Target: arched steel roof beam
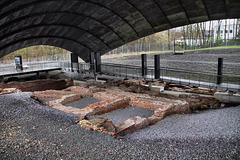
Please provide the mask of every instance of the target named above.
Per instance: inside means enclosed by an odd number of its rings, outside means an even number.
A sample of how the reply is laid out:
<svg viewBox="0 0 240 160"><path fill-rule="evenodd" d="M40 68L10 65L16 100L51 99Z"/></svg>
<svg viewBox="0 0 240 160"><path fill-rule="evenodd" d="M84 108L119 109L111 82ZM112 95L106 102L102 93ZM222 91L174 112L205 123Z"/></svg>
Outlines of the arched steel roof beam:
<svg viewBox="0 0 240 160"><path fill-rule="evenodd" d="M19 41L11 45L6 47L2 50L4 55L2 56L4 56L10 53L11 52L17 51L17 50L32 46L41 45L48 45L62 48L67 50L71 52L77 53L83 60L88 61L89 61L89 57L83 57L80 55L84 55L79 52L80 50L83 51L85 50L84 54L88 54L92 51L90 51L86 48L82 47L80 47L79 43L76 43L70 40L58 38L54 37L55 38L44 37L40 37L36 38L32 37L33 38L26 38L25 40ZM71 45L66 45L66 43L71 43Z"/></svg>
<svg viewBox="0 0 240 160"><path fill-rule="evenodd" d="M137 8L136 6L127 0L124 0L128 3L139 12L146 21L146 23L147 21L149 25L150 25L154 32L156 32L152 24L151 23L142 12L138 9Z"/></svg>
<svg viewBox="0 0 240 160"><path fill-rule="evenodd" d="M93 49L89 48L80 42L77 41L73 39L61 36L49 35L43 35L41 36L36 36L28 37L20 39L17 40L7 44L8 45L5 45L1 47L0 46L0 50L2 50L10 46L15 44L16 43L17 43L31 39L47 38L52 38L59 39L68 40L76 43L82 46L90 51L93 51L91 50ZM20 47L19 49L21 49Z"/></svg>
<svg viewBox="0 0 240 160"><path fill-rule="evenodd" d="M229 16L229 0L224 0L224 1L226 7L226 12L227 10L226 14L228 18Z"/></svg>
<svg viewBox="0 0 240 160"><path fill-rule="evenodd" d="M179 2L183 10L184 11L187 18L189 24L191 24L190 19L184 7L183 6L182 0L179 0Z"/></svg>
<svg viewBox="0 0 240 160"><path fill-rule="evenodd" d="M68 27L73 28L79 30L81 30L92 36L97 39L111 50L111 47L103 41L103 40L91 33L86 30L76 26L65 24L54 23L52 24L39 24L35 25L27 26L24 27L6 34L5 35L0 37L0 42L3 39L23 31L35 28L49 26L53 26Z"/></svg>
<svg viewBox="0 0 240 160"><path fill-rule="evenodd" d="M80 14L69 12L63 11L65 12L61 11L52 11L54 12L49 12L45 14L45 12L41 12L35 13L34 14L21 17L9 22L4 24L5 25L0 26L0 30L1 30L8 27L9 26L15 23L19 23L17 22L27 19L31 17L35 17L48 14L58 14L58 13L62 14L60 13L65 14L71 14L73 15L86 17L91 19L97 22L108 29L112 32L124 43L126 42L122 39L123 38L118 35L120 34L118 34L108 26L104 24L100 21L98 21L98 20L88 16L86 16L82 14Z"/></svg>
<svg viewBox="0 0 240 160"><path fill-rule="evenodd" d="M202 0L203 3L206 10L207 16L209 21L210 19L211 21L208 9L206 4L204 0Z"/></svg>
<svg viewBox="0 0 240 160"><path fill-rule="evenodd" d="M173 27L173 26L171 22L167 16L167 15L162 8L158 3L158 2L155 1L157 0L152 0L154 4L155 3L156 4L166 18L168 22L172 29Z"/></svg>
<svg viewBox="0 0 240 160"><path fill-rule="evenodd" d="M59 1L55 0L38 0L40 1L36 1L28 3L25 4L20 6L20 7L13 9L7 12L2 14L1 16L0 14L0 19L4 18L2 17L6 17L6 16L18 11L22 10L23 9L34 5L48 2L55 1L59 3ZM138 33L131 24L117 13L108 7L105 6L98 3L93 2L89 1L81 0L75 0L78 1L82 1L86 3L94 4L103 8L105 8L105 9L110 11L117 16L131 28L138 37L139 39L140 37Z"/></svg>

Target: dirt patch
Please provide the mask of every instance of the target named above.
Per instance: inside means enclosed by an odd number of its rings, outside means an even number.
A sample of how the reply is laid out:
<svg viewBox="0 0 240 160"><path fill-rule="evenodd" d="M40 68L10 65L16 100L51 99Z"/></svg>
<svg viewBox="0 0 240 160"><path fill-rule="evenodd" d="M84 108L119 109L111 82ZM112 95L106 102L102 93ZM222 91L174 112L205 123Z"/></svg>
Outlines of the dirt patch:
<svg viewBox="0 0 240 160"><path fill-rule="evenodd" d="M30 92L39 91L43 91L51 89L58 90L66 88L73 85L73 81L70 79L66 81L67 80L61 80L45 79L41 79L43 80L38 80L23 82L14 82L4 83L0 83L0 88L15 88L21 90L23 92Z"/></svg>

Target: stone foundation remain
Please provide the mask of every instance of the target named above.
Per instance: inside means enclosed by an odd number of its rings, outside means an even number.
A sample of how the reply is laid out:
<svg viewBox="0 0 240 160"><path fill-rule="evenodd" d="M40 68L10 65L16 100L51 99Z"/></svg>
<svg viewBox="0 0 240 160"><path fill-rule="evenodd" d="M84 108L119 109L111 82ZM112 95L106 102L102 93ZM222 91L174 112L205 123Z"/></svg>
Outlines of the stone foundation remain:
<svg viewBox="0 0 240 160"><path fill-rule="evenodd" d="M11 82L6 84L0 83L0 95L24 91L34 91L35 99L42 98L50 99L52 100L43 102L44 104L61 111L71 114L78 115L79 119L78 121L81 127L91 130L95 130L107 133L114 136L128 134L153 124L172 114L186 114L198 108L210 108L217 107L219 101L212 96L214 90L202 88L195 89L187 86L175 85L169 85L165 83L156 82L153 84L167 88L170 94L164 94L161 92L150 91L146 86L139 86L142 85L146 85L147 82L138 80L119 81L114 84L108 84L89 86L72 86L73 82L72 80L52 80L49 79L45 80L40 80L25 82ZM127 107L128 106L134 106L153 110L154 111L152 115L148 117L142 117L138 116L130 118L116 125L112 124L111 120L104 118L100 118L98 117L87 121L88 116L99 115ZM93 97L102 101L92 104L91 104L84 108L78 108L65 105L76 101L86 97ZM198 92L205 93L203 94L195 94ZM177 90L177 95L174 91L172 90ZM10 87L17 87L15 88L8 88Z"/></svg>
<svg viewBox="0 0 240 160"><path fill-rule="evenodd" d="M157 122L167 116L167 115L181 113L189 113L189 103L185 101L178 100L174 100L160 97L152 97L146 94L133 93L121 91L117 89L103 89L94 87L90 88L86 88L77 86L73 86L66 89L59 91L54 90L50 90L39 92L33 92L37 98L57 98L57 100L50 101L44 103L51 107L63 111L67 113L74 114L79 116L79 122L80 126L89 130L94 130L104 132L115 136L120 135L131 133L135 131L146 127ZM134 106L150 109L154 110L154 114L147 118L136 116L114 126L115 130L107 128L105 124L111 124L110 121L103 118L98 117L91 120L86 120L87 116L96 115L100 115L106 113L129 106L129 105ZM82 109L77 108L69 106L69 107L63 105L78 100L84 97L93 97L101 100L101 101L90 105Z"/></svg>

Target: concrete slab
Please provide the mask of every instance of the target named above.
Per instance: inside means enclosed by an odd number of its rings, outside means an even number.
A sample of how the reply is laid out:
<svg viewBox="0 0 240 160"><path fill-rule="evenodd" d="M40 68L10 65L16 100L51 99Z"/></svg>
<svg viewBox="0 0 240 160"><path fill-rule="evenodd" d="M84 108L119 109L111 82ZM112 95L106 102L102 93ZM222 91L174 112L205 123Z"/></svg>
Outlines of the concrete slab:
<svg viewBox="0 0 240 160"><path fill-rule="evenodd" d="M163 90L165 91L161 92L161 94L171 95L177 97L181 96L179 95L184 95L188 96L192 94L192 93L183 92L171 91Z"/></svg>
<svg viewBox="0 0 240 160"><path fill-rule="evenodd" d="M240 104L240 95L238 94L225 93L217 92L214 94L214 97L218 99L220 102L229 103Z"/></svg>
<svg viewBox="0 0 240 160"><path fill-rule="evenodd" d="M141 117L138 116L134 117L123 122L117 125L116 124L116 128L117 132L113 135L121 135L128 134L140 129L147 127L149 124L148 120L146 119L148 118L144 118L142 117Z"/></svg>
<svg viewBox="0 0 240 160"><path fill-rule="evenodd" d="M86 82L82 81L75 80L73 81L74 85L75 86L79 86L87 84Z"/></svg>
<svg viewBox="0 0 240 160"><path fill-rule="evenodd" d="M99 80L89 79L91 80L87 80L86 83L93 84L103 84L107 82L103 80Z"/></svg>
<svg viewBox="0 0 240 160"><path fill-rule="evenodd" d="M144 85L142 86L149 87L149 90L159 92L163 92L164 91L164 87L162 86L146 85Z"/></svg>

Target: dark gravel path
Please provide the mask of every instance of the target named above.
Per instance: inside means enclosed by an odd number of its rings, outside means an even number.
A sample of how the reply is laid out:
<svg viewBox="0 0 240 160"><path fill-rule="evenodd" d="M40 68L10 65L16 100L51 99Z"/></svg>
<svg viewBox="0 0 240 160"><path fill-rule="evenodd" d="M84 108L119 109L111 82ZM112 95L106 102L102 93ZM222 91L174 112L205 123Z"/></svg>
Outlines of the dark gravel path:
<svg viewBox="0 0 240 160"><path fill-rule="evenodd" d="M154 135L148 132L148 129L153 129L154 125L134 134L123 137L114 138L109 135L93 131L89 131L82 129L77 125L73 123L76 117L53 109L47 106L42 105L30 98L31 93L18 93L16 94L4 95L0 96L0 159L92 159L175 159L239 159L239 132L236 128L237 126L239 130L239 107L233 108L228 108L221 110L213 110L191 115L175 115L167 118L160 123L161 129L156 127ZM188 129L195 126L200 126L201 122L205 128L204 132L209 133L204 136L194 135L193 129ZM175 131L181 131L179 135L188 135L184 138L172 133ZM220 127L227 129L226 134L218 134L223 131ZM219 113L222 113L221 120L211 117L217 117ZM178 127L187 125L189 127ZM184 117L189 116L189 118Z"/></svg>

